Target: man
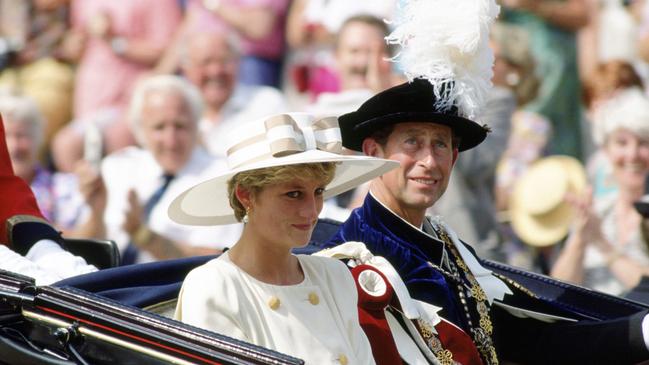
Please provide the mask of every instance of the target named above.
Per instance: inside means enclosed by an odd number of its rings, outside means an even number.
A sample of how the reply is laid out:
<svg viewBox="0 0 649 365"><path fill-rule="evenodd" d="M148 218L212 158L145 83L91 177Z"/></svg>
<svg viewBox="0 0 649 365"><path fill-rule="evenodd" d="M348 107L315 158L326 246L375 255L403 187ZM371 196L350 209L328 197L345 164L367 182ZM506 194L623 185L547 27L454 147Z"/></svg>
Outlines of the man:
<svg viewBox="0 0 649 365"><path fill-rule="evenodd" d="M83 137L89 125L98 125L102 130L104 150L109 153L135 143L124 114L137 80L151 70L167 47L181 19L181 8L176 0L150 0L122 3L106 0L70 1L70 16L71 28L68 36L64 41L65 54L76 62L73 100L74 120L55 134L51 147L53 159L59 171L73 172L76 162L83 157Z"/></svg>
<svg viewBox="0 0 649 365"><path fill-rule="evenodd" d="M227 132L235 126L268 115L287 111L286 103L281 93L272 87L237 84L237 78L240 59L236 41L233 35L223 32L205 32L190 34L187 39L185 53L181 63L182 72L187 79L199 89L205 106L199 128L203 143L212 154L218 157L224 157Z"/></svg>
<svg viewBox="0 0 649 365"><path fill-rule="evenodd" d="M336 70L340 83L340 92L326 92L319 94L315 102L307 107L309 111L317 115L340 115L354 110L374 93L379 92L398 83L396 75L392 72L391 65L388 60L392 56L389 48L385 43L384 39L389 33L387 24L383 20L371 15L357 15L346 20L341 27L336 40L334 53Z"/></svg>
<svg viewBox="0 0 649 365"><path fill-rule="evenodd" d="M88 219L99 223L94 227L99 231L106 230L105 237L115 241L123 254L123 263L150 260L150 256L136 254L135 246L158 259L165 259L213 253L234 243L240 234L241 225L230 225L215 227L186 227L174 223L167 217L167 208L172 199L186 189L218 172L224 163L208 154L198 143L198 121L201 115L202 105L200 93L191 84L179 77L164 75L143 80L135 89L129 112L135 136L143 148L129 147L107 156L101 164L101 177L96 174L90 166L82 166L80 184L91 186L102 177L106 181L105 188L92 189L93 193L85 194L91 199L106 199L106 207L102 214Z"/></svg>
<svg viewBox="0 0 649 365"><path fill-rule="evenodd" d="M528 318L518 318L523 310L514 315L499 304L524 303L538 308L550 307L524 289L503 281L481 266L471 247L460 241L452 230L439 219L426 218L425 213L443 195L460 152L475 147L486 138L487 128L460 115L456 106L444 110L437 106L433 85L423 78L380 92L367 101L356 111L339 117L344 146L370 156L398 160L401 166L372 181L369 193L362 207L356 209L332 239L333 244L348 241L363 241L373 254L387 258L400 274L413 298L441 307L443 316L472 337L483 364L496 364L501 359L523 363L633 363L649 358L649 352L643 340L641 325L644 314L612 322L584 323L556 322L552 324Z"/></svg>

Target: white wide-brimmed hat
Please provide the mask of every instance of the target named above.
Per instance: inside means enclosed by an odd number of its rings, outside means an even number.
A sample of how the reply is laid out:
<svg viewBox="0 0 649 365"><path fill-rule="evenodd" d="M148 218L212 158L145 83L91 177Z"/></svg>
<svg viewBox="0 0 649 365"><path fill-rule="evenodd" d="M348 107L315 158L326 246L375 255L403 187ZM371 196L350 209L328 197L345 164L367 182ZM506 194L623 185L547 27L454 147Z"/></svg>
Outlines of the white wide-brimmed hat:
<svg viewBox="0 0 649 365"><path fill-rule="evenodd" d="M515 233L527 244L538 247L548 246L557 243L567 235L573 219L574 209L565 199L567 194L578 194L584 191L587 183L586 173L581 163L577 160L568 156L557 155L543 158L534 163L520 178L516 183L510 201L510 215L512 227Z"/></svg>
<svg viewBox="0 0 649 365"><path fill-rule="evenodd" d="M231 133L229 141L232 141L227 151L228 170L187 190L174 199L168 210L169 217L177 223L189 225L214 225L236 223L233 210L230 206L226 183L235 175L241 172L277 166L311 163L333 162L337 163L334 179L326 188L324 194L326 198L342 193L397 167L399 163L395 161L363 156L352 156L342 155L342 141L337 119L333 117L318 119L307 113L286 113L260 119L247 123Z"/></svg>

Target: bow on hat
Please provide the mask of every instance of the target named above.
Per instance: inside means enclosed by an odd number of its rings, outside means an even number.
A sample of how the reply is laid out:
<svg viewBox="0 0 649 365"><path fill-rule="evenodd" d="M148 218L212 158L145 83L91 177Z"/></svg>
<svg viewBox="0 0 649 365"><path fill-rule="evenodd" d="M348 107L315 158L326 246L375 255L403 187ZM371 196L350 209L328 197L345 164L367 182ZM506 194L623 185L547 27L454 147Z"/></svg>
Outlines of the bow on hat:
<svg viewBox="0 0 649 365"><path fill-rule="evenodd" d="M300 127L292 116L286 114L282 114L267 118L263 123L265 130L234 145L227 150L227 159L229 167L233 169L272 157L278 158L311 150L319 150L337 154L342 152L342 139L336 117L328 117L316 120L308 126Z"/></svg>

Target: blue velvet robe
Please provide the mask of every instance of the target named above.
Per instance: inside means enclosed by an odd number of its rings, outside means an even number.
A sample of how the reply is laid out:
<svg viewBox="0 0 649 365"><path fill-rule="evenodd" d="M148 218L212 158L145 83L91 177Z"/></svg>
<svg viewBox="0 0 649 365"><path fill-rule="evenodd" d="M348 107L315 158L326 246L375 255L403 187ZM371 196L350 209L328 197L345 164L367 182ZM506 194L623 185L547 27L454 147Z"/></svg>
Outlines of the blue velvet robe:
<svg viewBox="0 0 649 365"><path fill-rule="evenodd" d="M548 323L532 319L515 317L498 306L491 306L491 313L494 329L494 341L499 357L522 364L633 364L649 358L649 352L644 344L641 323L646 313L642 312L629 317L597 322L589 321ZM404 281L412 297L443 308L441 315L469 333L457 296L453 287L438 270L429 265L429 261L440 266L444 249L443 242L426 234L397 216L368 194L362 207L355 209L339 230L323 247L329 247L348 241L362 241L373 254L385 257L395 268ZM551 307L553 303L545 303L520 296L520 291L511 297L522 308ZM472 247L464 245L473 253Z"/></svg>
<svg viewBox="0 0 649 365"><path fill-rule="evenodd" d="M375 255L385 257L395 268L408 288L413 298L442 307L442 316L468 332L467 324L458 303L453 287L439 271L431 266L429 261L441 267L442 256L444 249L444 243L414 227L390 211L368 194L363 206L353 211L349 219L342 224L341 228L331 239L327 246L331 246L348 241L359 241L365 243L368 249Z"/></svg>

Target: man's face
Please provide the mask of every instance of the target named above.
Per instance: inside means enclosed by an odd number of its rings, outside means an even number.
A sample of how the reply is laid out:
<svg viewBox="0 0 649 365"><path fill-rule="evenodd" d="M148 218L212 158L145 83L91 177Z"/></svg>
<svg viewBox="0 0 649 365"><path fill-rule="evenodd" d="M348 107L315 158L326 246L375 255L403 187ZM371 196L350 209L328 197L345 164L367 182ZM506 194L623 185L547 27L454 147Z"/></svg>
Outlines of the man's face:
<svg viewBox="0 0 649 365"><path fill-rule="evenodd" d="M388 56L382 31L377 27L361 22L352 22L345 27L340 34L335 55L337 68L343 90L358 89L368 88L367 76L368 68L371 62L386 62L382 60Z"/></svg>
<svg viewBox="0 0 649 365"><path fill-rule="evenodd" d="M386 145L382 146L370 138L366 139L363 145L364 152L369 155L399 161L400 167L388 172L381 177L375 180L373 187L377 189L382 201L395 212L413 211L422 212L433 205L443 194L448 184L452 168L458 156L458 151L452 145L452 132L449 127L432 123L407 122L396 124L393 131L389 136Z"/></svg>
<svg viewBox="0 0 649 365"><path fill-rule="evenodd" d="M237 55L231 50L224 37L217 36L212 34L204 34L200 35L196 35L188 41L187 59L183 67L183 72L189 81L199 88L203 97L203 101L208 109L219 110L222 106L230 97L236 84L238 59Z"/></svg>
<svg viewBox="0 0 649 365"><path fill-rule="evenodd" d="M196 144L196 122L192 120L190 109L180 94L173 92L152 91L146 94L142 111L141 127L144 146L150 151L165 173L175 174L184 166L189 159Z"/></svg>

